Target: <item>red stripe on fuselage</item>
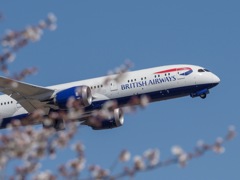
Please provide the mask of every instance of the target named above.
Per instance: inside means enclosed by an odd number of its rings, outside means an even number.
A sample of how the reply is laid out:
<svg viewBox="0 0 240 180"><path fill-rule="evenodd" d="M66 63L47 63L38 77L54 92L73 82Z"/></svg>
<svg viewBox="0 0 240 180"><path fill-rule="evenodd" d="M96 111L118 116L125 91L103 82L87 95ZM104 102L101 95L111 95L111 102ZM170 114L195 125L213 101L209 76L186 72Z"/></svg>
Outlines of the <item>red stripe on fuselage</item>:
<svg viewBox="0 0 240 180"><path fill-rule="evenodd" d="M185 68L175 68L161 71L155 73L153 74L158 74L167 73L179 71L186 70L192 70L192 69L188 67L183 67Z"/></svg>

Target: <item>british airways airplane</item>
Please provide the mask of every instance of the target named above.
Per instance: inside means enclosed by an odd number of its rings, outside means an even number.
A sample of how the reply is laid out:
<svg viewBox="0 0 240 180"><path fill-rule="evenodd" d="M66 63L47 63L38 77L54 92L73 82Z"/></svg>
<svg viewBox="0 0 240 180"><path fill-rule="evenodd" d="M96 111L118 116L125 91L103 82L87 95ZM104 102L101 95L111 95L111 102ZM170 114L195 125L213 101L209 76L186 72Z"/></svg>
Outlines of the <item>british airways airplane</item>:
<svg viewBox="0 0 240 180"><path fill-rule="evenodd" d="M76 120L97 130L102 129L110 129L123 125L124 120L122 108L128 105L132 98L146 96L149 98L149 102L153 102L186 96L206 98L209 90L219 84L220 80L217 76L205 68L193 65L170 65L129 72L125 72L118 80L119 75L113 75L91 79L68 83L46 87L39 86L17 81L4 77L0 77L0 91L6 95L0 95L0 113L1 121L0 128L6 128L14 119L19 119L22 125L43 124L43 127L47 127L43 120L38 120L38 118L30 118L37 110L42 109L46 118L51 112L68 111L68 101L70 97L75 100L81 103L84 113L77 118ZM118 102L112 112L111 117L103 119L96 125L90 122L94 113L93 112L99 111L103 108L105 103L111 101ZM64 129L65 119L56 119L50 122L51 126L57 130Z"/></svg>

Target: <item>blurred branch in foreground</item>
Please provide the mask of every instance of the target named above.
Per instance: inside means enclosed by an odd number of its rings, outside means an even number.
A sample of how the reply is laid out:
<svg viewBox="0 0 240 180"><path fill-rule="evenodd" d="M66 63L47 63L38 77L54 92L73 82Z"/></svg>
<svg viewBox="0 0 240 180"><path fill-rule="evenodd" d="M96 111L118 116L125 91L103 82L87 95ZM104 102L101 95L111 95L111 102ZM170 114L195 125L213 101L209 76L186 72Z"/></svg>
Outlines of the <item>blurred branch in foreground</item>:
<svg viewBox="0 0 240 180"><path fill-rule="evenodd" d="M208 144L201 141L198 142L197 145L192 152L187 152L183 150L180 146L173 146L171 150L173 155L174 156L170 158L165 160L160 161L160 151L157 149L150 149L145 152L140 156L135 156L133 159L133 164L131 167L127 167L123 168L123 172L113 175L113 171L117 164L109 170L102 169L100 166L90 166L89 170L92 176L92 177L86 179L86 180L97 179L119 179L127 176L132 177L138 173L147 171L152 170L158 168L162 168L170 165L177 164L181 167L185 167L189 161L202 156L208 151L212 151L218 154L222 154L225 150L223 144L231 140L236 136L236 132L234 127L230 125L227 135L223 138L217 138L213 144ZM124 150L119 154L118 162L124 163L129 161L131 156L129 150Z"/></svg>
<svg viewBox="0 0 240 180"><path fill-rule="evenodd" d="M201 157L206 153L210 151L220 154L224 152L224 148L223 145L227 142L233 139L236 135L235 127L231 126L228 131L227 135L223 138L219 138L212 144L208 144L201 141L198 142L196 148L191 152L186 152L179 146L173 146L171 150L173 155L174 156L166 160L160 161L160 151L157 149L150 149L146 151L140 156L135 156L133 159L133 163L131 167L124 167L122 172L118 173L114 175L113 172L119 162L122 164L130 161L131 155L128 150L123 150L120 154L118 158L117 163L114 163L114 166L109 169L111 170L105 169L98 165L92 165L86 168L86 160L84 154L85 147L79 142L72 146L72 150L76 152L76 158L62 165L58 169L59 173L60 174L56 175L47 170L39 173L33 179L57 179L61 177L68 179L80 179L80 175L87 170L92 176L87 178L81 178L85 180L102 179L120 179L124 177L132 177L141 172L149 171L154 169L166 167L171 165L178 164L182 167L185 167L190 160Z"/></svg>
<svg viewBox="0 0 240 180"><path fill-rule="evenodd" d="M58 133L52 128L47 129L43 128L39 129L34 129L30 126L26 127L20 127L20 121L15 121L10 129L7 133L0 135L0 169L2 173L6 170L6 166L12 161L18 159L22 161L22 163L19 163L15 170L15 178L23 179L37 172L41 166L40 161L43 157L48 157L51 159L56 157L56 153L59 148L63 148L69 145L69 141L73 138L77 131L77 123L69 123L65 131L59 132ZM0 177L4 179L7 177Z"/></svg>
<svg viewBox="0 0 240 180"><path fill-rule="evenodd" d="M26 164L17 168L14 176L20 178L25 178L31 175L33 179L57 179L61 177L68 179L79 179L81 174L85 171L89 171L91 177L87 178L83 178L84 180L103 179L119 179L125 177L132 177L141 172L149 171L154 169L166 167L170 165L177 164L181 167L185 167L189 161L202 156L206 153L210 151L220 154L224 152L224 148L223 145L227 142L231 140L236 136L236 132L233 126L230 127L227 134L224 138L217 138L215 142L211 144L204 143L203 141L199 141L192 152L186 152L179 146L173 146L171 150L173 155L171 158L164 160L160 160L160 151L157 149L150 149L143 153L143 155L134 157L132 165L129 167L123 167L123 171L114 175L113 172L118 164L117 164L109 170L97 165L92 165L86 168L85 148L84 145L78 142L70 147L76 154L76 158L69 161L58 168L59 174L57 175L48 170L40 172L36 174L34 172L38 171L40 166L39 161L40 158L50 154L50 158L55 158L58 147L64 147L69 144L69 140L76 134L77 128L72 122L70 127L66 133L61 132L53 136L51 130L33 131L32 127L28 127L24 133L19 131L20 129L14 129L13 133L10 138L6 136L1 136L1 155L0 162L7 162L9 155L16 158L23 158ZM130 161L131 155L128 150L123 150L118 157L118 163L123 164ZM29 149L25 152L21 150ZM11 149L6 149L7 146ZM3 144L5 148L2 148Z"/></svg>
<svg viewBox="0 0 240 180"><path fill-rule="evenodd" d="M26 68L21 71L22 72L16 73L14 74L12 78L13 79L20 81L21 81L27 77L27 76L32 75L36 73L37 73L37 68L33 67L31 68Z"/></svg>
<svg viewBox="0 0 240 180"><path fill-rule="evenodd" d="M22 48L29 44L30 42L34 42L39 41L43 33L43 30L47 29L51 30L55 30L57 26L56 27L56 22L57 20L54 14L51 13L50 12L45 20L41 20L37 25L27 27L23 30L18 31L8 30L4 36L0 40L2 48L3 49L1 54L0 55L0 70L7 74L8 70L7 65L10 62L14 61L16 51L17 51ZM1 19L1 13L0 15L0 21Z"/></svg>

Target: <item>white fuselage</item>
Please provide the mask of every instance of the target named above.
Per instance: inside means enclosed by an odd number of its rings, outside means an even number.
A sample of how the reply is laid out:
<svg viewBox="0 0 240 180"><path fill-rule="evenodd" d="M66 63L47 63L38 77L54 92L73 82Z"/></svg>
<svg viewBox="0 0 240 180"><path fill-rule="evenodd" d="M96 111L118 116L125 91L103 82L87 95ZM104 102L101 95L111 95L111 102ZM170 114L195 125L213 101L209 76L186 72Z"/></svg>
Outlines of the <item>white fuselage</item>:
<svg viewBox="0 0 240 180"><path fill-rule="evenodd" d="M210 89L219 83L220 79L215 75L202 67L191 65L172 65L168 66L164 66L141 70L128 72L118 75L114 75L102 77L79 81L57 85L46 87L55 90L56 93L64 89L76 86L87 86L91 88L93 99L93 105L89 108L96 109L101 108L102 104L103 103L109 100L117 100L121 106L124 106L131 97L136 96L146 95L150 97L151 101L157 101L190 95L204 89ZM18 103L18 102L7 95L0 95L0 118L2 119L21 116L29 113Z"/></svg>

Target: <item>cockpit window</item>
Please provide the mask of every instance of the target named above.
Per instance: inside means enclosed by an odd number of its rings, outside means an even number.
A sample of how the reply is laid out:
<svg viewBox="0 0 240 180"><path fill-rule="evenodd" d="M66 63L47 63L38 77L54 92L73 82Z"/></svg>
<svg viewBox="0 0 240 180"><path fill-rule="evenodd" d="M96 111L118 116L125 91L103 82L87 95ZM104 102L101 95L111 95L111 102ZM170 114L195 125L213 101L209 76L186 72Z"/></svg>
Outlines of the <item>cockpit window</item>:
<svg viewBox="0 0 240 180"><path fill-rule="evenodd" d="M207 72L211 72L207 69L203 69Z"/></svg>
<svg viewBox="0 0 240 180"><path fill-rule="evenodd" d="M202 69L198 69L198 72L204 72L204 70Z"/></svg>

